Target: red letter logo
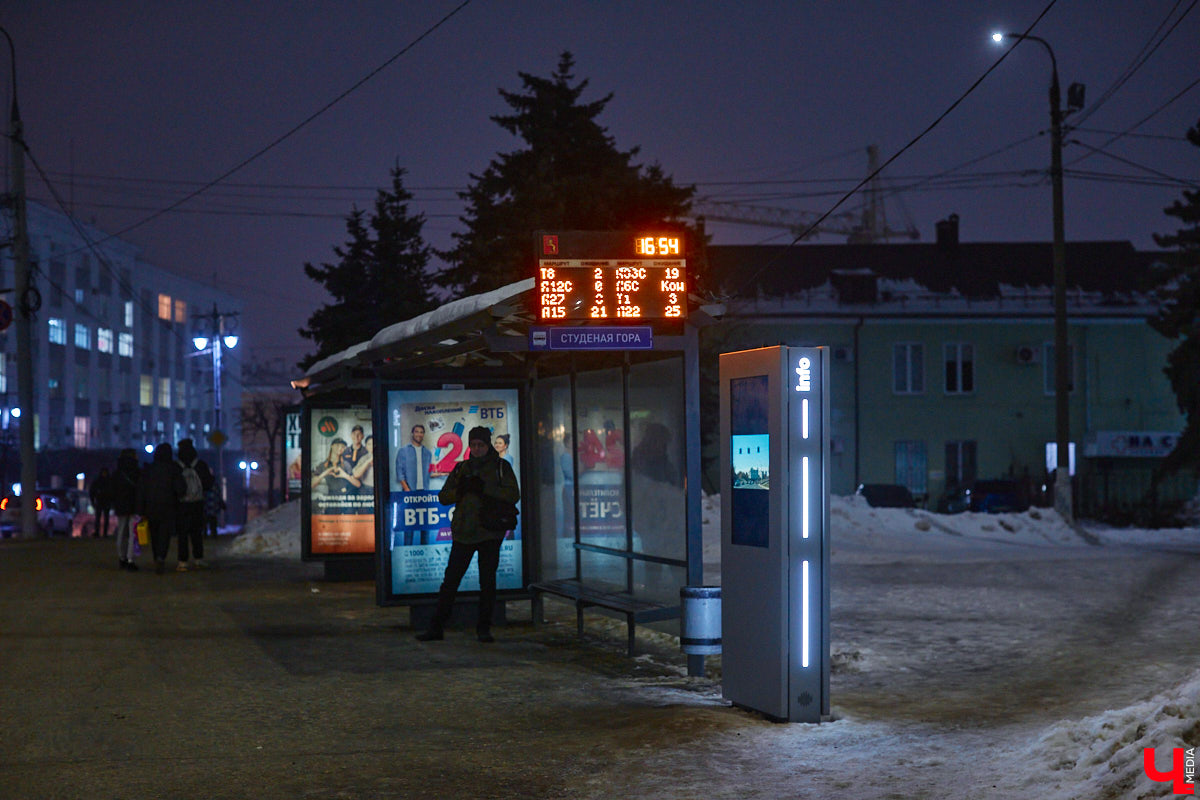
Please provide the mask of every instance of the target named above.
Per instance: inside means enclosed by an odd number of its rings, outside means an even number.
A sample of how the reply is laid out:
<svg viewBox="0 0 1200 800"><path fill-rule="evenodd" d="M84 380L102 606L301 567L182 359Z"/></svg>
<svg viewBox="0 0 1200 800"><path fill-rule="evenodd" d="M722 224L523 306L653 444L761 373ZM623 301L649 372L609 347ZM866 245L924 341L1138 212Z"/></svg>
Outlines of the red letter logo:
<svg viewBox="0 0 1200 800"><path fill-rule="evenodd" d="M1172 791L1176 794L1191 795L1195 793L1195 785L1185 781L1185 751L1181 748L1174 748L1172 752L1172 769L1168 772L1160 772L1155 768L1154 748L1145 748L1144 753L1144 771L1151 780L1158 782L1172 781Z"/></svg>
<svg viewBox="0 0 1200 800"><path fill-rule="evenodd" d="M543 235L543 255L557 255L559 251L558 246L558 235Z"/></svg>

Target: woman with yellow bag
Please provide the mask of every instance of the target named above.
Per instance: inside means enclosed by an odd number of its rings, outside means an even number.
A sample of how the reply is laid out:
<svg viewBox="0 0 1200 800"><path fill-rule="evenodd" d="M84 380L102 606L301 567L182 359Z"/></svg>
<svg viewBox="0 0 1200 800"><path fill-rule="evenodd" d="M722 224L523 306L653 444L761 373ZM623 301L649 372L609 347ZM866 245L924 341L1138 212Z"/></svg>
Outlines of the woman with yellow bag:
<svg viewBox="0 0 1200 800"><path fill-rule="evenodd" d="M128 447L119 454L116 471L111 480L112 486L113 507L117 516L116 542L120 569L137 572L138 567L135 561L137 543L133 531L133 519L136 511L137 489L141 470L136 451Z"/></svg>
<svg viewBox="0 0 1200 800"><path fill-rule="evenodd" d="M179 501L188 489L180 466L174 461L172 445L164 442L156 446L152 463L142 471L138 489L137 509L148 521L156 573L161 574L165 571L165 563L171 542L175 535Z"/></svg>

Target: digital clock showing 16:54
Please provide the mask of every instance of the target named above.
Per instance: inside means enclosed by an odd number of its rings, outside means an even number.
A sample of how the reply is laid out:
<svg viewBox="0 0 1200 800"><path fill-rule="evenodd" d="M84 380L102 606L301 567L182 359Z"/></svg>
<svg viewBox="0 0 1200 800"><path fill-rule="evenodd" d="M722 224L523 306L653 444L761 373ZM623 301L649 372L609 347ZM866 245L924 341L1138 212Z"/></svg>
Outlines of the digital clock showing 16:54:
<svg viewBox="0 0 1200 800"><path fill-rule="evenodd" d="M537 318L539 322L602 320L610 322L683 319L686 315L687 303L686 259L683 238L678 234L656 234L629 232L564 231L556 233L542 232L538 233L538 262L536 278Z"/></svg>

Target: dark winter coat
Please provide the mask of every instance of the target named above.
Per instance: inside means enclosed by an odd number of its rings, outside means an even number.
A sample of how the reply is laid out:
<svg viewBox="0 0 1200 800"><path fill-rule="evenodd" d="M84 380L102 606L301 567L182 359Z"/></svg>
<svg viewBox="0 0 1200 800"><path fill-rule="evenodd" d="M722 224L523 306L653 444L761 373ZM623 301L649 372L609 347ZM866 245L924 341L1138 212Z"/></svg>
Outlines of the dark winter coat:
<svg viewBox="0 0 1200 800"><path fill-rule="evenodd" d="M489 445L488 453L481 458L469 458L458 463L452 470L438 496L443 505L455 504L451 525L452 537L454 541L466 544L475 544L492 539L504 538L505 532L485 530L480 523L481 496L476 493L462 491L463 481L472 476L481 477L483 484L483 493L516 504L520 499L520 491L513 467L500 457L496 450Z"/></svg>
<svg viewBox="0 0 1200 800"><path fill-rule="evenodd" d="M202 492L207 492L214 486L215 477L209 465L200 458L191 440L185 439L179 442L177 463L180 467L182 473L183 468L188 467L195 469L200 480ZM181 503L185 505L193 506L198 509L202 507L204 503L203 494L200 499L190 503ZM180 496L186 494L186 490Z"/></svg>
<svg viewBox="0 0 1200 800"><path fill-rule="evenodd" d="M141 470L136 454L132 451L122 452L118 460L116 471L111 477L113 509L118 516L127 516L135 514L137 509L137 492Z"/></svg>
<svg viewBox="0 0 1200 800"><path fill-rule="evenodd" d="M172 457L172 447L164 442L156 447L152 463L143 470L139 484L137 505L138 513L153 520L174 520L179 506L179 499L186 491L186 484L179 466Z"/></svg>

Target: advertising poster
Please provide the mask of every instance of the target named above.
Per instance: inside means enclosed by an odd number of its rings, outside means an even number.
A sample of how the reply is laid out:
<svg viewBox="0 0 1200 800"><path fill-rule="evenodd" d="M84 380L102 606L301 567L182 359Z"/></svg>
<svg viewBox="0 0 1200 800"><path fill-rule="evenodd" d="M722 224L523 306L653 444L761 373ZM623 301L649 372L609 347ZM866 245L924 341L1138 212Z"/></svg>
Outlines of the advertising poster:
<svg viewBox="0 0 1200 800"><path fill-rule="evenodd" d="M387 392L387 408L390 481L384 529L390 548L391 588L393 595L437 593L452 545L451 524L454 506L443 506L438 500L438 493L454 466L467 457L467 434L473 427L484 426L491 431L493 445L505 460L509 461L524 492L520 467L518 405L517 391L512 389L398 390ZM509 532L501 546L497 585L498 590L523 588L521 524L519 516L516 530ZM478 591L478 560L473 561L462 582L460 591Z"/></svg>
<svg viewBox="0 0 1200 800"><path fill-rule="evenodd" d="M284 444L285 484L285 499L293 500L301 496L303 482L301 417L299 411L287 411L285 415L285 440Z"/></svg>
<svg viewBox="0 0 1200 800"><path fill-rule="evenodd" d="M372 468L374 441L370 408L310 409L311 481L311 553L315 555L344 554L370 554L375 552L374 484Z"/></svg>

